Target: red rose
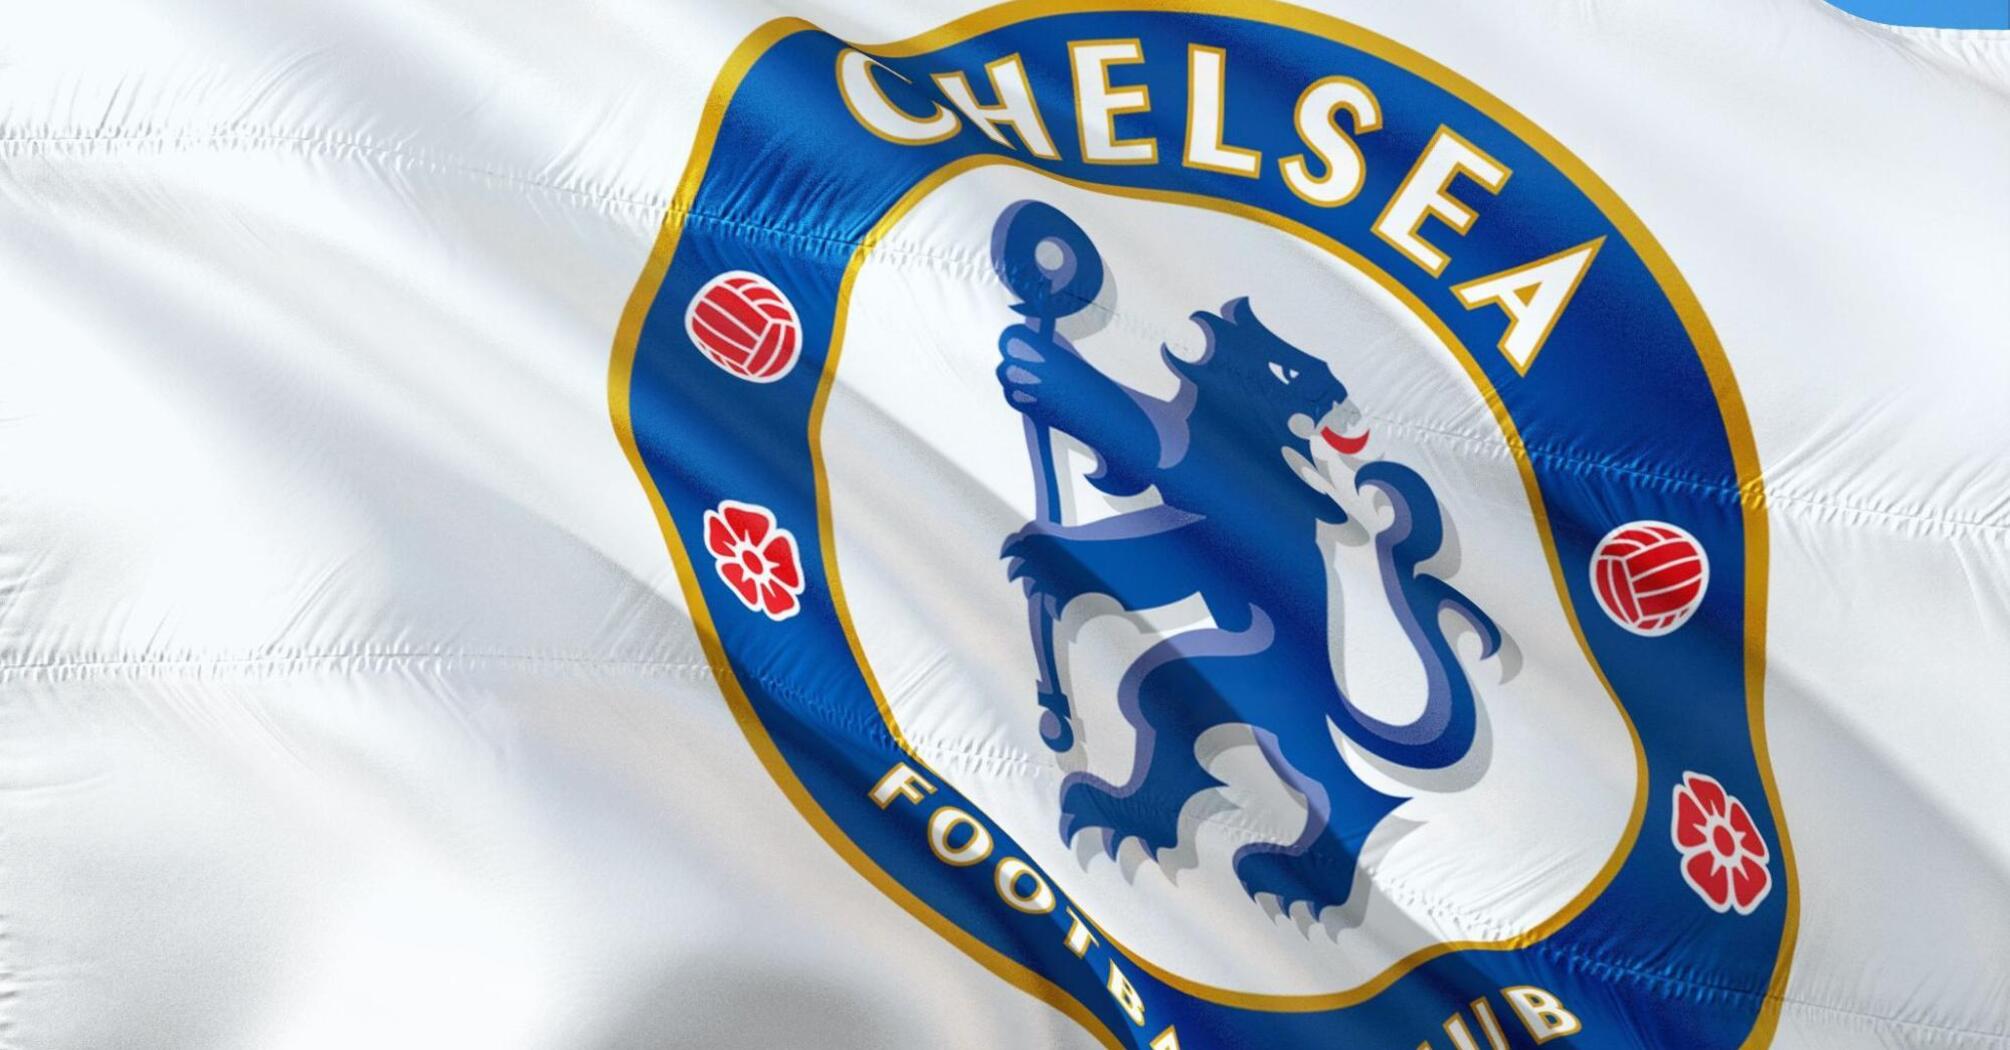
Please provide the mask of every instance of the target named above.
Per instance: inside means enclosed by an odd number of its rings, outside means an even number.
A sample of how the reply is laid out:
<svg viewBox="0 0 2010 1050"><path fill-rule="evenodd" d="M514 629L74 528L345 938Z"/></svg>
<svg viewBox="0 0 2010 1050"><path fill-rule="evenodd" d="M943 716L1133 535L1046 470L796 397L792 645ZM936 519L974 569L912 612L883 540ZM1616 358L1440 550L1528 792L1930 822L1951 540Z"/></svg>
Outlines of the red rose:
<svg viewBox="0 0 2010 1050"><path fill-rule="evenodd" d="M804 589L801 566L794 538L788 530L777 527L773 513L766 508L727 500L704 514L706 547L715 558L715 569L748 609L762 612L774 621L786 620L800 610L799 596Z"/></svg>
<svg viewBox="0 0 2010 1050"><path fill-rule="evenodd" d="M1673 843L1681 854L1681 872L1685 881L1717 913L1733 911L1741 915L1751 914L1769 893L1772 885L1769 867L1770 851L1743 803L1727 793L1716 779L1703 774L1685 771L1682 782L1674 788Z"/></svg>

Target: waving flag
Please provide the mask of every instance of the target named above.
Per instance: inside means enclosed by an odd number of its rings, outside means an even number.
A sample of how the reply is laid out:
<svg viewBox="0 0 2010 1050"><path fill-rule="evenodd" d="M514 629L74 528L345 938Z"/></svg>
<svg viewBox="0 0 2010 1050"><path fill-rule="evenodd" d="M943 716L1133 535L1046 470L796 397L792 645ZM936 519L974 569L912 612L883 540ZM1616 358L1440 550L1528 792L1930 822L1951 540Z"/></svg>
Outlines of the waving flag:
<svg viewBox="0 0 2010 1050"><path fill-rule="evenodd" d="M2006 1047L2010 1040L2010 456L2009 34L1879 27L1817 2L1298 6L1269 0L515 8L439 3L245 8L90 0L0 18L0 317L0 1047L1419 1047Z"/></svg>

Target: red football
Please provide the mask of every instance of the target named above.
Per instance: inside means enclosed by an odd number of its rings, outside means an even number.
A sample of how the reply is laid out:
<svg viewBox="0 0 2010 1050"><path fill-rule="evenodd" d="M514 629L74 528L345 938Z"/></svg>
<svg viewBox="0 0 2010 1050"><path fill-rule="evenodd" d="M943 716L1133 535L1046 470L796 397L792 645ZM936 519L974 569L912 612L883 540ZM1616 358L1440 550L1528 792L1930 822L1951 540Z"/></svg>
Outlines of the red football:
<svg viewBox="0 0 2010 1050"><path fill-rule="evenodd" d="M1595 548L1591 562L1591 581L1601 607L1618 625L1635 634L1650 637L1668 634L1686 623L1699 607L1708 585L1709 563L1701 544L1689 532L1668 523L1642 520L1620 526L1606 535Z"/></svg>
<svg viewBox="0 0 2010 1050"><path fill-rule="evenodd" d="M773 283L762 276L744 271L728 271L709 280L691 300L684 319L687 333L694 344L714 363L732 374L753 382L767 383L779 380L790 372L799 357L801 338L800 320L792 304Z"/></svg>

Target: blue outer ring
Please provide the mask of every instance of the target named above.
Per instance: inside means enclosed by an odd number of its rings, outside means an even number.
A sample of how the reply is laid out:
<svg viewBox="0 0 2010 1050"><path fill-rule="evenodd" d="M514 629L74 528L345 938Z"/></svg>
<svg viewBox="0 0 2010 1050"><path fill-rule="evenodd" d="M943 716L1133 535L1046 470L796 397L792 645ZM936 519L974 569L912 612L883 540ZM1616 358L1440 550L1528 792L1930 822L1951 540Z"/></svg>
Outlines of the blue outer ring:
<svg viewBox="0 0 2010 1050"><path fill-rule="evenodd" d="M809 29L783 36L759 55L729 98L678 240L637 342L628 407L641 460L682 538L725 657L766 737L840 832L935 913L1082 1003L1122 1044L1143 1046L1173 1023L1184 1047L1414 1045L1462 1004L1510 985L1537 984L1560 995L1585 1022L1573 1046L1738 1047L1758 1022L1788 916L1785 868L1774 853L1775 891L1752 916L1713 916L1681 881L1669 839L1670 788L1687 768L1708 772L1746 802L1768 842L1779 844L1746 709L1746 532L1726 417L1679 313L1626 233L1535 147L1445 87L1374 53L1301 30L1228 15L1133 11L1048 14L996 28L936 52L886 60L914 81L1016 52L1024 56L1038 98L1067 97L1066 40L1137 37L1147 56L1183 55L1189 41L1262 57L1264 76L1229 79L1228 116L1240 144L1274 157L1301 151L1287 119L1297 91L1316 78L1341 72L1370 84L1384 107L1384 128L1361 138L1368 182L1353 204L1324 211L1292 197L1275 177L1254 181L1167 164L1113 168L1064 160L1040 165L1062 176L1099 184L1222 196L1319 229L1403 281L1475 354L1525 441L1586 640L1638 729L1649 763L1645 823L1624 865L1599 898L1555 935L1521 950L1457 951L1421 964L1360 1005L1306 1013L1247 1009L1189 995L1126 965L1149 1011L1142 1029L1119 1011L1103 986L1109 963L1126 964L1105 945L1078 959L1063 948L1064 910L1036 920L1004 908L990 889L988 869L947 869L926 849L919 808L880 810L866 791L903 753L882 721L828 594L808 426L833 334L842 277L861 239L914 184L958 158L1003 151L972 128L927 147L898 146L867 133L844 107L831 75L843 42ZM1585 572L1592 546L1614 524L1642 518L1677 522L1700 539L1712 557L1712 586L1693 622L1672 636L1643 640L1598 615ZM1376 213L1438 126L1449 126L1514 171L1436 279L1368 232ZM804 360L781 381L756 387L712 366L684 334L684 305L707 279L730 268L761 272L782 287L801 315ZM1604 235L1607 243L1527 377L1495 352L1500 313L1463 309L1449 286ZM724 498L765 504L798 537L807 585L801 614L778 624L745 609L708 567L701 516ZM1185 97L1185 62L1160 60L1124 70L1161 100ZM1119 118L1119 134L1180 141L1182 113L1173 107ZM1052 105L1044 113L1057 144L1076 142L1072 112ZM925 113L934 97L895 90L896 102ZM977 808L947 784L928 801ZM1000 855L1024 852L988 821ZM991 335L973 333L972 352L989 352Z"/></svg>

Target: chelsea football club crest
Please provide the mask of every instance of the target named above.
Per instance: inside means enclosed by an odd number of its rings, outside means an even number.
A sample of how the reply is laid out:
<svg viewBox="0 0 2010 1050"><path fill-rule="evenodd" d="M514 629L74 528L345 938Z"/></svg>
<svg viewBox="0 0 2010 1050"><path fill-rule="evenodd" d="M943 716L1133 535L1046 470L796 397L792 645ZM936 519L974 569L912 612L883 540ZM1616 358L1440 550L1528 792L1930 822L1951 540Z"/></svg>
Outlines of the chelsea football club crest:
<svg viewBox="0 0 2010 1050"><path fill-rule="evenodd" d="M854 46L792 19L766 25L735 52L713 90L692 162L620 328L609 383L616 427L657 513L718 680L757 754L799 811L863 876L977 960L1120 1047L1391 1046L1491 1050L1537 1045L1732 1048L1768 1042L1794 941L1792 863L1765 757L1762 706L1766 525L1755 455L1734 384L1702 311L1648 231L1584 165L1506 105L1416 52L1338 20L1270 2L1095 3L1012 2L904 42Z"/></svg>

